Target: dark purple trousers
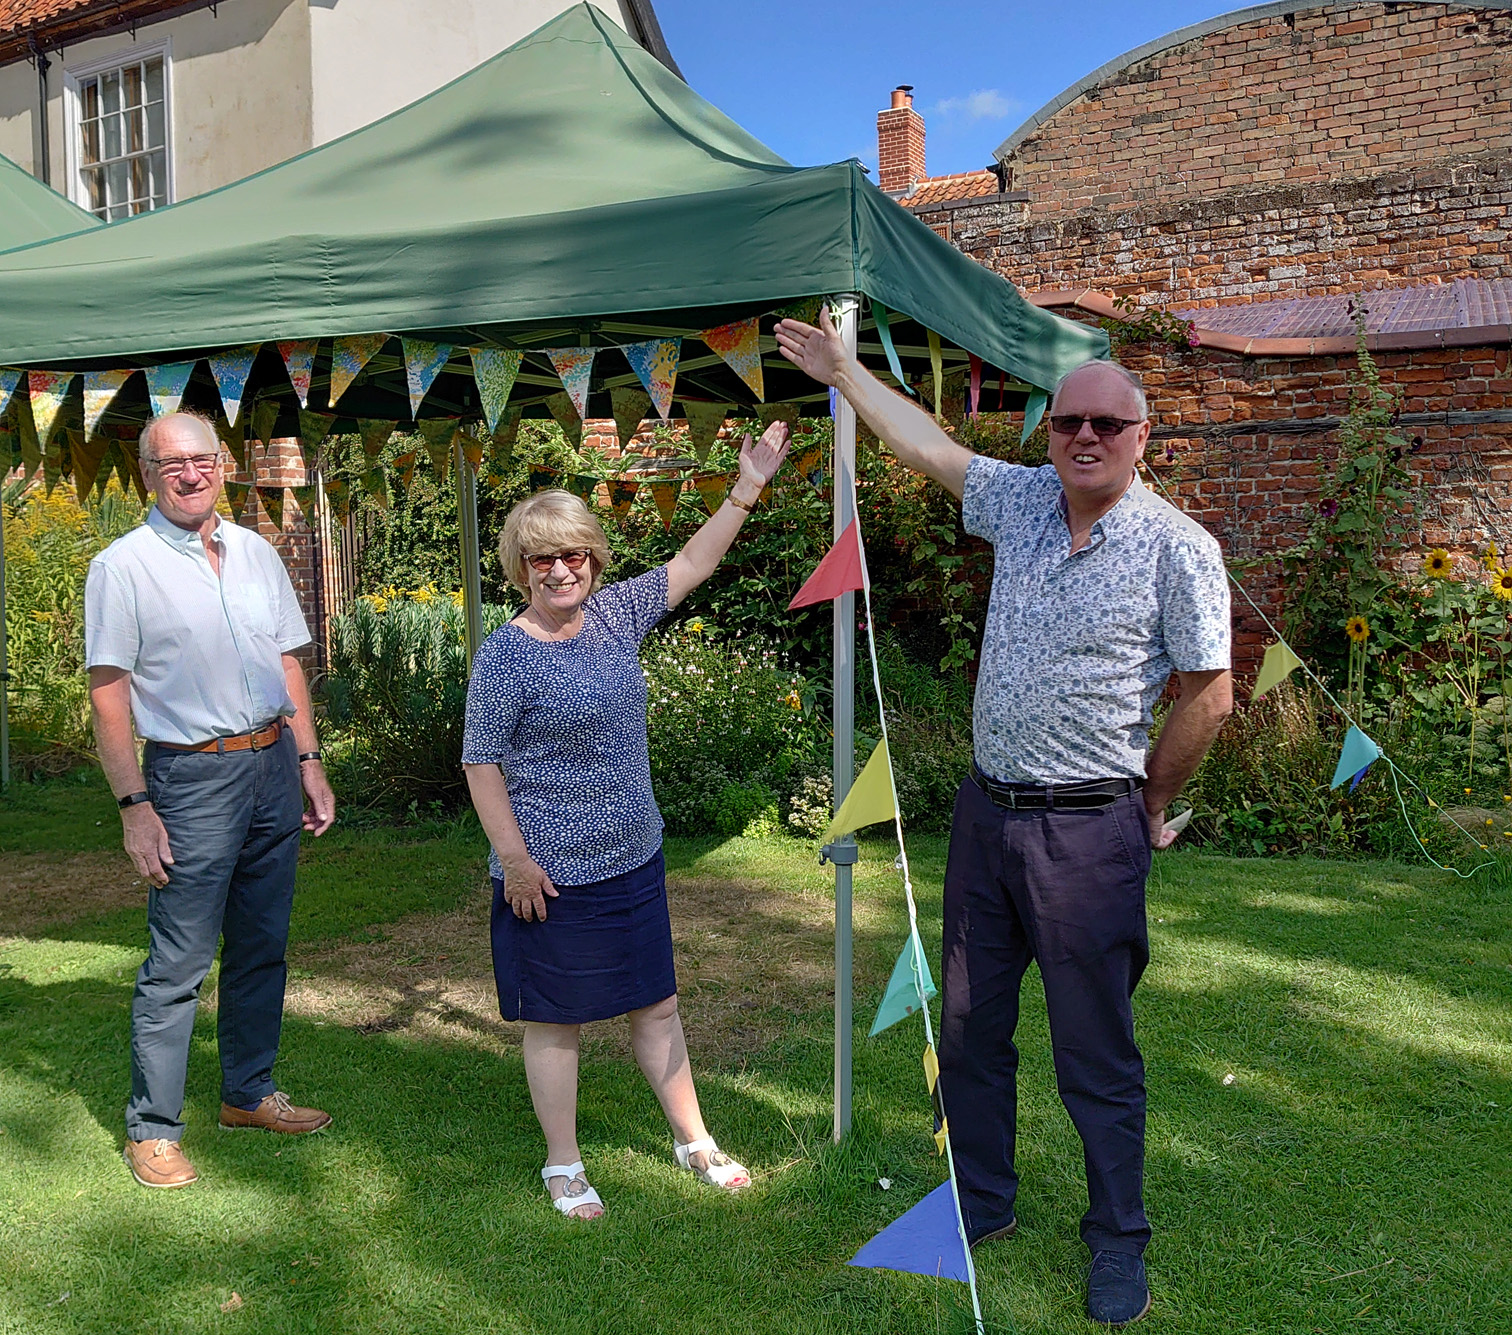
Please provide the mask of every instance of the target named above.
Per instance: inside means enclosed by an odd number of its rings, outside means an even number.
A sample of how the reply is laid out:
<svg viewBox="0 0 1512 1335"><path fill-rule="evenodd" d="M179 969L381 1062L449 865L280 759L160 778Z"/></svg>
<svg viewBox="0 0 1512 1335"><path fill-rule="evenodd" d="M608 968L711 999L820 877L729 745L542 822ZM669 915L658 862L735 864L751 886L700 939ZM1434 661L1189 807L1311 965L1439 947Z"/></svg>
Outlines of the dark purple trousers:
<svg viewBox="0 0 1512 1335"><path fill-rule="evenodd" d="M958 791L944 887L943 1015L941 1024L940 1079L968 1232L974 1238L1001 1227L1014 1217L1017 1049L1013 1043L1022 978L1031 960L1037 960L1045 990L1058 1092L1083 1141L1089 1205L1080 1225L1088 1248L1142 1254L1151 1234L1142 1201L1145 1115L1144 1069L1133 1031L1132 996L1149 958L1144 892L1152 852L1141 794L1133 793L1094 810L1001 810L968 778Z"/></svg>

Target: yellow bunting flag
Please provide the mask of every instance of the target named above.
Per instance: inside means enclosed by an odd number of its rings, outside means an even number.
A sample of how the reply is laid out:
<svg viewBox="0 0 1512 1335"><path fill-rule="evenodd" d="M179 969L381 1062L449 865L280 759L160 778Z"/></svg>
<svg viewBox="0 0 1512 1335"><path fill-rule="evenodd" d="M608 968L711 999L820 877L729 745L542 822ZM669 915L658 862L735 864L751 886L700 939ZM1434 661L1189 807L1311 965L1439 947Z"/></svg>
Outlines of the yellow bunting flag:
<svg viewBox="0 0 1512 1335"><path fill-rule="evenodd" d="M937 1150L937 1155L942 1156L944 1155L949 1132L948 1119L944 1119L939 1130L934 1133L933 1137Z"/></svg>
<svg viewBox="0 0 1512 1335"><path fill-rule="evenodd" d="M929 329L927 336L933 383L933 395L934 415L938 421L941 417L942 393L943 384L941 339L935 331Z"/></svg>
<svg viewBox="0 0 1512 1335"><path fill-rule="evenodd" d="M719 509L723 502L729 487L729 478L721 473L710 475L695 475L693 479L694 486L711 516Z"/></svg>
<svg viewBox="0 0 1512 1335"><path fill-rule="evenodd" d="M416 425L437 478L443 479L450 475L453 456L453 443L459 431L459 420L452 418L421 419Z"/></svg>
<svg viewBox="0 0 1512 1335"><path fill-rule="evenodd" d="M795 432L799 423L799 410L797 404L787 403L772 403L759 406L757 410L758 420L764 430L775 422L780 421L784 422Z"/></svg>
<svg viewBox="0 0 1512 1335"><path fill-rule="evenodd" d="M283 532L284 491L283 487L270 487L258 486L256 490L262 506L276 531Z"/></svg>
<svg viewBox="0 0 1512 1335"><path fill-rule="evenodd" d="M378 507L385 511L389 509L390 501L384 470L375 467L368 470L362 475L361 484L364 490Z"/></svg>
<svg viewBox="0 0 1512 1335"><path fill-rule="evenodd" d="M561 428L570 446L576 451L581 446L583 431L583 422L571 396L564 391L549 396L545 401L545 406Z"/></svg>
<svg viewBox="0 0 1512 1335"><path fill-rule="evenodd" d="M661 479L648 483L665 528L670 530L682 484L680 479L674 480Z"/></svg>
<svg viewBox="0 0 1512 1335"><path fill-rule="evenodd" d="M937 1084L940 1070L937 1055L932 1046L927 1044L923 1052L922 1062L929 1092L933 1093Z"/></svg>
<svg viewBox="0 0 1512 1335"><path fill-rule="evenodd" d="M833 819L824 836L826 842L872 824L894 819L899 813L887 745L884 740L876 748Z"/></svg>
<svg viewBox="0 0 1512 1335"><path fill-rule="evenodd" d="M406 495L412 487L417 460L417 451L411 450L393 458L392 464L399 472L402 488Z"/></svg>
<svg viewBox="0 0 1512 1335"><path fill-rule="evenodd" d="M682 405L684 416L688 426L690 448L700 464L705 463L733 405L722 402L711 403L683 400Z"/></svg>
<svg viewBox="0 0 1512 1335"><path fill-rule="evenodd" d="M644 390L626 387L615 387L610 390L611 408L616 427L617 441L622 452L628 448L651 407L651 397Z"/></svg>
<svg viewBox="0 0 1512 1335"><path fill-rule="evenodd" d="M357 419L357 425L364 453L370 467L376 465L396 426L396 422L391 420L369 419Z"/></svg>
<svg viewBox="0 0 1512 1335"><path fill-rule="evenodd" d="M484 455L484 443L475 436L469 432L460 432L458 441L461 452L470 470L476 476L481 468Z"/></svg>
<svg viewBox="0 0 1512 1335"><path fill-rule="evenodd" d="M628 515L639 489L639 481L621 478L611 480L608 484L611 510L616 518L623 519Z"/></svg>
<svg viewBox="0 0 1512 1335"><path fill-rule="evenodd" d="M1268 691L1285 680L1294 669L1301 665L1302 661L1283 640L1268 646L1251 695L1251 702L1258 699Z"/></svg>
<svg viewBox="0 0 1512 1335"><path fill-rule="evenodd" d="M501 466L507 464L512 457L518 434L522 415L520 407L514 407L507 410L503 417L494 429L491 436L491 450L495 462Z"/></svg>
<svg viewBox="0 0 1512 1335"><path fill-rule="evenodd" d="M350 490L348 482L345 478L329 477L324 479L324 489L325 497L335 521L339 524L343 524L347 521L350 511Z"/></svg>

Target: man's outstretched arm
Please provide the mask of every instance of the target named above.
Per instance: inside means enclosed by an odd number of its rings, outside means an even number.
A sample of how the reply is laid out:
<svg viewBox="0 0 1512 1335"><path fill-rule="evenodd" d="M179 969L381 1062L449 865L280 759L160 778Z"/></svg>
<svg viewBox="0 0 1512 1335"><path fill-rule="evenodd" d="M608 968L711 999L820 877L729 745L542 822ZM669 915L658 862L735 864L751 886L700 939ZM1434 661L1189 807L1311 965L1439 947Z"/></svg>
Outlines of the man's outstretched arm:
<svg viewBox="0 0 1512 1335"><path fill-rule="evenodd" d="M856 412L905 466L928 475L960 499L972 453L951 439L928 413L879 382L858 360L847 353L839 333L830 320L827 308L821 308L818 328L793 320L779 321L775 332L781 353L812 378L835 389L846 398Z"/></svg>

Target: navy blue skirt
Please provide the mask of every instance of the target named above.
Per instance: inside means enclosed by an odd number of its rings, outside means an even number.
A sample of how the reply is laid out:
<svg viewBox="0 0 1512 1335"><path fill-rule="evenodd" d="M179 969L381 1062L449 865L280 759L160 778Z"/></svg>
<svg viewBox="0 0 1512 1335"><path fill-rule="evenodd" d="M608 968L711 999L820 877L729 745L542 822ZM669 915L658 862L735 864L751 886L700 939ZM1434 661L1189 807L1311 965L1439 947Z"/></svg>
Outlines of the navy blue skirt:
<svg viewBox="0 0 1512 1335"><path fill-rule="evenodd" d="M664 856L660 848L650 861L626 874L581 886L557 886L558 897L546 899L546 921L526 921L517 917L504 896L504 882L495 877L491 919L492 955L502 1018L573 1025L610 1018L660 1002L676 992Z"/></svg>

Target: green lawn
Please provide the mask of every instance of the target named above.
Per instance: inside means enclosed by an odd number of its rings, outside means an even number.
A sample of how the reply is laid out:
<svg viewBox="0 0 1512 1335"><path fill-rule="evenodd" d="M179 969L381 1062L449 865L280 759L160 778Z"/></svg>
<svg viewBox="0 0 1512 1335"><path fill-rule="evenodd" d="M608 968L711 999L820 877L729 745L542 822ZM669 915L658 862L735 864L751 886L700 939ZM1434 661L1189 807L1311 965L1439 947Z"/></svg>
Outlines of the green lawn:
<svg viewBox="0 0 1512 1335"><path fill-rule="evenodd" d="M964 1330L961 1285L845 1266L858 1246L940 1181L914 1021L869 1041L864 1034L904 934L901 889L887 844L868 845L858 872L856 1131L840 1149L829 1144L831 1021L823 970L828 878L807 846L786 840L669 843L686 1010L709 1123L758 1178L752 1190L730 1200L674 1171L665 1125L611 1025L589 1047L583 1072L582 1147L610 1215L591 1226L560 1219L544 1204L539 1136L509 1028L468 1013L442 1029L350 1023L310 1002L286 1021L280 1085L336 1115L332 1131L303 1141L217 1133L214 1015L203 1009L191 1061L186 1147L203 1180L188 1191L154 1194L134 1185L120 1161L129 991L144 939L140 894L113 855L118 825L107 792L90 780L19 789L0 804L0 877L0 948L0 1332L531 1332L936 1332ZM1145 1328L1176 1332L1489 1331L1512 1326L1512 911L1505 894L1413 866L1229 859L1184 853L1159 857L1149 896L1154 960L1136 1001L1151 1090L1148 1175L1154 1308ZM307 848L296 917L295 976L316 989L393 962L444 982L448 969L487 968L477 831L438 827L336 832ZM983 1299L991 1330L1081 1331L1081 1148L1055 1095L1042 1002L1030 978L1022 1028L1020 1233L977 1254ZM920 838L911 847L932 961L937 968L943 841ZM432 991L394 983L395 1006Z"/></svg>

